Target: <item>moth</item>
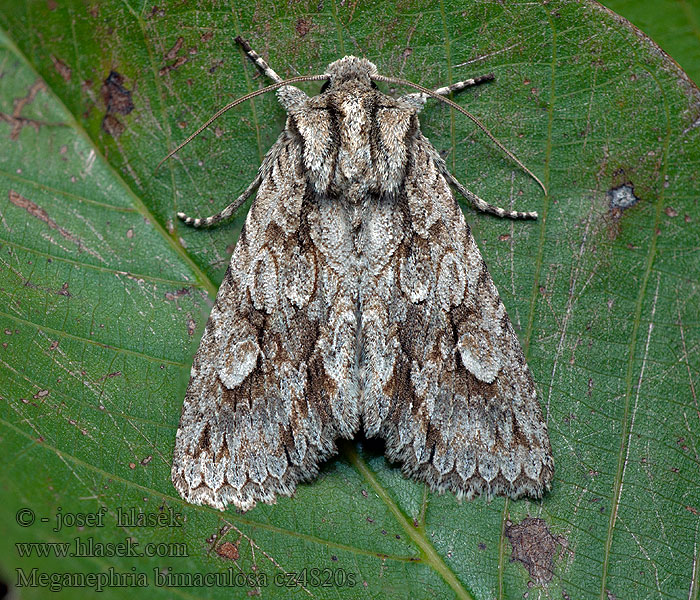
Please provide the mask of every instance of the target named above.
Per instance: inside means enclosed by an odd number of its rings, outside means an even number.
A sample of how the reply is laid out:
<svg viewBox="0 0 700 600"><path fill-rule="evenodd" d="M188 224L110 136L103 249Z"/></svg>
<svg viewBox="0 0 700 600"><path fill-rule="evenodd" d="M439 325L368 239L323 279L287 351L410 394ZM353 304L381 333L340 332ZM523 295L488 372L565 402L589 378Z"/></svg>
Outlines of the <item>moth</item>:
<svg viewBox="0 0 700 600"><path fill-rule="evenodd" d="M469 500L477 494L540 497L550 486L554 468L551 448L534 383L515 332L450 186L465 196L478 210L512 218L536 218L537 214L508 211L486 203L461 185L420 129L418 115L429 97L441 99L484 126L445 95L494 77L472 79L432 91L409 82L381 76L372 62L349 55L329 65L323 74L282 80L244 39L236 38L251 60L275 83L227 105L177 148L183 146L226 109L274 88L287 114L286 127L266 155L254 180L237 200L216 215L203 219L177 214L187 225L207 227L231 215L258 188L193 362L174 449L171 480L185 501L223 509L230 504L245 512L259 502L274 503L278 495L292 495L298 483L316 477L320 463L335 453L338 438L351 438L362 428L367 436L384 438L387 458L400 463L404 474L440 492L449 490ZM377 81L410 85L421 91L393 98L378 90ZM325 79L320 94L311 97L290 83ZM528 170L487 131L496 144L532 176Z"/></svg>

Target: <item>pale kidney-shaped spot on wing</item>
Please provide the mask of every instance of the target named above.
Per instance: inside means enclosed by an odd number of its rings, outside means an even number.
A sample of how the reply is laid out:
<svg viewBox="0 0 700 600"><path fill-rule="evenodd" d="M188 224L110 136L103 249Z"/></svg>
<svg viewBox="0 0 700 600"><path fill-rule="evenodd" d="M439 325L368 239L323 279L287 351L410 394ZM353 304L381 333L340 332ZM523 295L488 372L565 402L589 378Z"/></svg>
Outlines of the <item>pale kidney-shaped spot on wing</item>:
<svg viewBox="0 0 700 600"><path fill-rule="evenodd" d="M221 380L227 388L232 389L238 386L248 375L255 368L260 350L258 345L254 338L246 338L236 343L229 347L229 351L219 355L219 363L217 366L217 371Z"/></svg>

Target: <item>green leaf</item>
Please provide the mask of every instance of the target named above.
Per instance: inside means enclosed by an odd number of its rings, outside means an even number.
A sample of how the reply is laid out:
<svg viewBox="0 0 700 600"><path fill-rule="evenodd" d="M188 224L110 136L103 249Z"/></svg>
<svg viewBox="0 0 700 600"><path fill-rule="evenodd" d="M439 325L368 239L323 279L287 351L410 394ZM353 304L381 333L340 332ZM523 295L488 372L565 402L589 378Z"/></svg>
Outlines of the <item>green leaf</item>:
<svg viewBox="0 0 700 600"><path fill-rule="evenodd" d="M97 585L79 574L105 573L103 598L243 598L253 594L276 598L523 598L698 598L700 574L700 237L699 231L700 92L652 42L593 2L481 3L262 2L233 8L216 3L28 2L0 1L0 407L0 437L3 450L0 573L25 598L45 598L50 573L63 598L79 598ZM178 210L205 217L231 202L253 178L262 157L284 125L284 113L271 94L234 109L154 174L157 162L219 107L264 83L233 42L243 34L282 76L321 73L326 64L347 53L367 56L385 73L432 87L493 71L497 81L455 96L549 186L548 197L465 118L433 103L422 114L422 127L459 179L487 201L541 213L537 222L509 222L468 211L468 220L522 341L548 418L556 465L554 488L541 502L504 500L457 502L452 494L433 495L384 460L381 445L357 439L326 465L316 481L300 486L295 497L242 514L186 505L169 482L171 455L190 363L245 213L210 231L192 231L173 219ZM106 556L95 544L128 543L162 556ZM163 575L236 574L228 585L209 580L193 587ZM131 510L176 519L160 527L116 520ZM27 546L30 542L69 544L67 557L56 557L62 546ZM78 512L103 519L70 527ZM75 538L94 545L75 557ZM628 190L625 203L612 190ZM57 514L67 525L56 531Z"/></svg>
<svg viewBox="0 0 700 600"><path fill-rule="evenodd" d="M640 2L633 0L605 0L603 4L639 27L676 60L694 82L700 82L700 4L691 0L657 0L653 2Z"/></svg>

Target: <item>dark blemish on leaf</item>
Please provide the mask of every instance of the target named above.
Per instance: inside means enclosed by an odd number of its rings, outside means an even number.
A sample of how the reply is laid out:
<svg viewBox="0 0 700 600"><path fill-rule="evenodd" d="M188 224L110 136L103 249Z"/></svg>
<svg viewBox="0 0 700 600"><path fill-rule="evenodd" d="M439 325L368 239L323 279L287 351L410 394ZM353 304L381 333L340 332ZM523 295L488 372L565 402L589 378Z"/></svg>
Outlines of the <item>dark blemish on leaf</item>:
<svg viewBox="0 0 700 600"><path fill-rule="evenodd" d="M159 75L162 76L186 63L188 59L184 56L179 56L172 64L162 67L159 71Z"/></svg>
<svg viewBox="0 0 700 600"><path fill-rule="evenodd" d="M88 10L88 12L92 18L98 18L99 14L99 6L100 5L96 4L91 6Z"/></svg>
<svg viewBox="0 0 700 600"><path fill-rule="evenodd" d="M673 218L678 216L678 212L672 207L669 206L665 208L665 214L669 217Z"/></svg>
<svg viewBox="0 0 700 600"><path fill-rule="evenodd" d="M167 61L174 60L182 47L184 43L184 39L181 35L176 41L174 45L164 54L164 60Z"/></svg>
<svg viewBox="0 0 700 600"><path fill-rule="evenodd" d="M141 460L141 465L145 466L149 464L150 463L152 459L152 455L150 455Z"/></svg>
<svg viewBox="0 0 700 600"><path fill-rule="evenodd" d="M331 555L331 559L333 562L337 562L338 560L337 556L335 555Z"/></svg>
<svg viewBox="0 0 700 600"><path fill-rule="evenodd" d="M56 0L48 0L47 2L47 6L48 10L53 11L57 8L57 4ZM4 595L0 593L0 598L4 598L5 596Z"/></svg>
<svg viewBox="0 0 700 600"><path fill-rule="evenodd" d="M130 463L129 464L129 468L133 470L134 469L136 468L136 464L132 462Z"/></svg>
<svg viewBox="0 0 700 600"><path fill-rule="evenodd" d="M189 60L184 56L177 56L183 45L184 41L184 37L179 37L176 42L164 55L164 61L175 61L163 67L159 71L159 75L163 76L169 72L178 68Z"/></svg>
<svg viewBox="0 0 700 600"><path fill-rule="evenodd" d="M607 597L608 600L617 600L617 598L610 590L606 589L606 593Z"/></svg>
<svg viewBox="0 0 700 600"><path fill-rule="evenodd" d="M29 199L22 196L14 190L9 190L8 197L11 203L20 208L24 209L32 216L47 224L52 229L56 230L65 238L75 243L80 247L80 240L71 233L58 225L56 222L51 219L46 211ZM67 289L67 284L64 284L66 291Z"/></svg>
<svg viewBox="0 0 700 600"><path fill-rule="evenodd" d="M364 498L368 498L368 494L366 490L362 489L361 492L361 493Z"/></svg>
<svg viewBox="0 0 700 600"><path fill-rule="evenodd" d="M49 394L49 390L43 389L45 390L41 390L34 395L33 398L35 399L39 399L44 397L48 395Z"/></svg>
<svg viewBox="0 0 700 600"><path fill-rule="evenodd" d="M231 542L227 541L220 545L215 548L216 553L222 558L233 561L238 560L240 556L239 551L236 545Z"/></svg>
<svg viewBox="0 0 700 600"><path fill-rule="evenodd" d="M486 544L482 542L479 542L478 545L478 549L482 551L486 550Z"/></svg>
<svg viewBox="0 0 700 600"><path fill-rule="evenodd" d="M58 72L63 78L66 82L70 81L72 72L71 68L64 62L52 54L50 57L53 63L55 68Z"/></svg>
<svg viewBox="0 0 700 600"><path fill-rule="evenodd" d="M56 294L61 295L67 297L71 297L71 295L68 289L68 283L64 282L61 288Z"/></svg>
<svg viewBox="0 0 700 600"><path fill-rule="evenodd" d="M107 113L116 113L125 115L130 113L135 108L131 98L132 92L123 86L124 77L116 71L111 71L109 75L104 81L100 91L101 96L106 108Z"/></svg>
<svg viewBox="0 0 700 600"><path fill-rule="evenodd" d="M507 241L512 237L508 234L500 234L498 238L499 241Z"/></svg>
<svg viewBox="0 0 700 600"><path fill-rule="evenodd" d="M100 382L104 381L107 379L117 377L122 375L122 371L115 371L117 372L112 372L107 374L103 376L96 381Z"/></svg>
<svg viewBox="0 0 700 600"><path fill-rule="evenodd" d="M172 301L177 299L180 297L189 295L190 292L188 288L184 288L171 292L166 292L164 296L167 301Z"/></svg>
<svg viewBox="0 0 700 600"><path fill-rule="evenodd" d="M115 71L111 71L109 75L104 81L100 91L101 98L106 108L106 113L102 123L102 129L111 136L117 137L123 133L125 127L114 115L115 113L125 115L130 113L135 108L131 96L131 91L127 89L123 86L124 77Z"/></svg>
<svg viewBox="0 0 700 600"><path fill-rule="evenodd" d="M622 211L636 204L640 200L634 193L634 187L632 183L629 182L615 188L611 188L607 193L607 197L610 203L611 211Z"/></svg>
<svg viewBox="0 0 700 600"><path fill-rule="evenodd" d="M299 18L296 23L295 29L298 36L303 37L309 33L313 27L313 22L311 18L307 19Z"/></svg>
<svg viewBox="0 0 700 600"><path fill-rule="evenodd" d="M113 137L117 137L121 135L125 129L125 127L117 118L110 114L105 116L102 122L102 129L107 133Z"/></svg>
<svg viewBox="0 0 700 600"><path fill-rule="evenodd" d="M213 31L207 31L201 35L200 39L202 43L206 43L210 41L213 37L214 34Z"/></svg>
<svg viewBox="0 0 700 600"><path fill-rule="evenodd" d="M52 351L56 349L58 347L59 343L58 341L54 341L50 344L49 349L51 351Z"/></svg>
<svg viewBox="0 0 700 600"><path fill-rule="evenodd" d="M505 533L513 547L511 561L518 561L522 563L535 583L539 584L551 581L553 576L554 561L558 546L565 545L563 538L556 539L550 532L544 519L528 517L518 524L514 524L509 521L506 525Z"/></svg>
<svg viewBox="0 0 700 600"><path fill-rule="evenodd" d="M696 516L700 515L700 511L698 511L698 509L690 505L687 505L685 508L694 515Z"/></svg>
<svg viewBox="0 0 700 600"><path fill-rule="evenodd" d="M209 69L209 73L212 74L225 63L222 59L218 59L214 61L213 60L212 65Z"/></svg>
<svg viewBox="0 0 700 600"><path fill-rule="evenodd" d="M196 328L196 324L194 320L192 318L188 318L187 323L187 327L188 335L192 336L195 332Z"/></svg>
<svg viewBox="0 0 700 600"><path fill-rule="evenodd" d="M26 96L14 100L13 107L13 111L11 115L0 112L0 121L5 121L11 125L10 139L14 141L18 139L22 129L26 125L31 125L38 132L41 125L47 124L40 121L22 116L21 114L24 107L31 103L39 92L45 90L46 86L42 80L37 80L30 88Z"/></svg>

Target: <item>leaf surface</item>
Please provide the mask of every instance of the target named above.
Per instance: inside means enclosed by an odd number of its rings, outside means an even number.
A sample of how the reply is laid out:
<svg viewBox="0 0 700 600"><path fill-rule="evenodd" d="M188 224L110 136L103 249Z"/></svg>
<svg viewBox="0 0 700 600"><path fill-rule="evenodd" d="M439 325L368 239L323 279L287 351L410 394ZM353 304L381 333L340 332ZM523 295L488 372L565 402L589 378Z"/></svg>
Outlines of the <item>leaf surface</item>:
<svg viewBox="0 0 700 600"><path fill-rule="evenodd" d="M13 586L21 573L111 573L136 579L122 587L106 585L102 597L267 598L522 598L698 598L700 527L700 210L700 93L654 44L597 4L582 2L257 3L232 7L218 3L28 2L0 1L0 8L0 437L6 459L2 476L0 570ZM284 113L271 94L234 109L154 174L156 163L220 106L265 84L232 40L243 34L283 77L322 72L326 64L348 53L368 57L383 73L435 87L479 74L495 72L496 82L454 96L549 186L548 197L468 121L441 105L429 105L421 115L422 127L458 178L482 198L506 206L541 213L537 222L511 222L469 212L467 217L527 354L549 425L556 466L554 489L540 502L496 500L458 503L452 495L434 496L384 460L381 445L361 440L346 444L314 482L300 486L296 495L242 515L184 504L170 484L171 455L191 360L246 212L210 231L192 231L174 220L177 210L204 217L225 206L247 186L284 124ZM76 555L76 537L87 543L138 543L137 551L160 556ZM166 575L236 574L228 585L209 580L190 587ZM123 519L131 511L163 516L171 526L148 526ZM38 556L31 542L68 544L68 556ZM76 528L69 515L102 511L103 523ZM22 598L45 598L47 584L19 589ZM65 584L59 598L84 597L85 588ZM57 531L56 514L67 524Z"/></svg>

